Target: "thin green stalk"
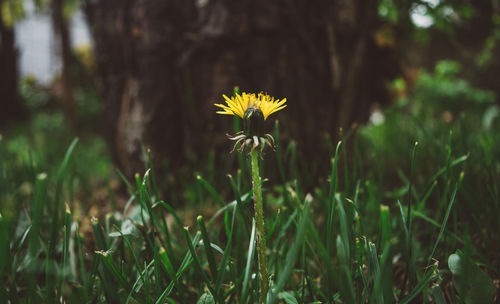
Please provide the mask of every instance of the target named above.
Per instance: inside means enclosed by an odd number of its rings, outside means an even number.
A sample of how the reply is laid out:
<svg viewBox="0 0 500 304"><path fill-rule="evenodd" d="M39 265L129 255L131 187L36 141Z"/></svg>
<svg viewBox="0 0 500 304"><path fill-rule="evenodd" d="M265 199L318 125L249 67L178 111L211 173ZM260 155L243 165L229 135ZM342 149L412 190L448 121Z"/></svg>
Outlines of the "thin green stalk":
<svg viewBox="0 0 500 304"><path fill-rule="evenodd" d="M406 220L407 222L407 258L407 262L406 269L403 281L403 284L400 295L403 295L409 278L409 289L411 289L416 281L415 266L412 244L412 203L411 199L412 195L412 186L414 174L415 155L418 142L415 142L412 152L409 186L408 195L408 204Z"/></svg>
<svg viewBox="0 0 500 304"><path fill-rule="evenodd" d="M255 217L256 221L257 233L258 255L260 279L260 304L264 303L268 292L268 272L266 254L266 242L265 238L266 236L264 223L262 198L261 185L261 181L259 173L258 152L256 149L251 152L252 168L252 178L254 198Z"/></svg>

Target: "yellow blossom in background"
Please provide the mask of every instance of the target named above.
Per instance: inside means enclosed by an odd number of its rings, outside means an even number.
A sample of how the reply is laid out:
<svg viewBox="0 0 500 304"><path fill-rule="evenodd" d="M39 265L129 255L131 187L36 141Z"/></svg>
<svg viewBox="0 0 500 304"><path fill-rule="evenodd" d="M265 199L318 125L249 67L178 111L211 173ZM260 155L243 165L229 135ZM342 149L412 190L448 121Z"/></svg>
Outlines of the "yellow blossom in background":
<svg viewBox="0 0 500 304"><path fill-rule="evenodd" d="M256 94L252 93L244 93L240 94L235 94L235 96L230 98L223 94L226 104L216 104L214 105L221 108L225 111L218 111L217 114L234 115L238 116L243 119L248 108L249 109L260 109L265 120L270 115L286 107L286 98L280 100L268 95L269 94L260 93Z"/></svg>

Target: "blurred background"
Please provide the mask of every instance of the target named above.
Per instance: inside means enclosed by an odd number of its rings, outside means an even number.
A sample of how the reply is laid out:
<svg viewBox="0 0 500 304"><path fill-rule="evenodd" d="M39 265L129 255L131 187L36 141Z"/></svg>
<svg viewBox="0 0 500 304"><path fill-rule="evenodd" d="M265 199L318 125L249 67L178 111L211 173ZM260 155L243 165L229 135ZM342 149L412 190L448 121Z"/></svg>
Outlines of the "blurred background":
<svg viewBox="0 0 500 304"><path fill-rule="evenodd" d="M288 108L274 116L280 120L282 141L297 148L299 163L312 177L326 174L328 169L322 163L331 157L332 142L361 126L377 125L386 122L384 109L398 108L394 128L411 128L403 113L412 117L425 114L430 124L444 123L442 130L447 134L452 123L476 110L480 120L490 127L498 114L498 86L500 23L500 3L495 0L453 0L287 1L157 0L0 0L1 16L0 75L0 130L5 138L16 138L13 150L31 147L45 152L47 158L63 153L73 137L79 136L90 151L81 157L95 158L86 169L106 173L105 164L113 164L130 177L144 170L145 149L151 149L155 164L164 177L160 184L178 185L181 176L191 179L193 171L211 172L209 168L220 168L222 172L228 172L237 165L234 155L227 156L231 147L224 134L233 132L233 120L216 114L214 104L222 101L222 94L231 94L236 85L243 91L266 92L277 98L288 98ZM273 130L273 119L269 119L268 129ZM407 142L411 145L416 136L409 136Z"/></svg>
<svg viewBox="0 0 500 304"><path fill-rule="evenodd" d="M403 261L405 244L413 244L418 270L427 269L432 258L440 261L439 281L450 303L454 302L450 273L446 268L448 255L460 248L493 278L486 284L476 283L498 294L500 283L500 87L500 0L237 0L0 0L0 226L8 223L13 246L6 246L8 239L0 233L0 274L5 263L14 270L6 272L11 291L24 290L23 284L12 279L15 273L24 281L25 266L16 266L17 255L5 260L19 239L24 240L31 223L33 205L42 221L41 237L55 250L64 203L81 225L88 269L96 247L90 217L97 216L113 239L112 225L127 217L134 198L134 174L138 190L145 171L153 165L154 203L160 198L173 206L183 220L179 227L195 223L196 215L212 216L223 203L235 198L227 175L232 173L242 194L251 189L244 155L230 152L232 144L225 135L239 131L239 118L217 115L214 104L223 102L222 94L231 95L237 86L243 92L266 92L278 99L287 98L288 107L268 118L266 128L278 141L277 152L267 151L262 164L266 216L282 223L299 209L292 203L312 194L311 220L323 234L332 195L329 176L338 139L343 141L339 154L338 192L344 197L351 221L365 220L367 241L379 239L383 212L391 212L393 257L395 285L404 295L406 280ZM403 207L412 206L414 222L407 229ZM200 275L194 273L192 281L200 281ZM134 264L121 260L120 265Z"/></svg>

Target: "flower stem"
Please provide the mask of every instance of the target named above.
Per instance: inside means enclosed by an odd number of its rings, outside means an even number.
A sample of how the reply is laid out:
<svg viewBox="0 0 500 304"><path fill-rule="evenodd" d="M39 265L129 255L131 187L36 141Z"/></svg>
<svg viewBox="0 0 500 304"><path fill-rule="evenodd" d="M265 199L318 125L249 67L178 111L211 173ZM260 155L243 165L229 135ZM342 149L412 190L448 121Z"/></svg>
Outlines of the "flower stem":
<svg viewBox="0 0 500 304"><path fill-rule="evenodd" d="M265 303L268 290L268 274L266 254L265 225L264 227L263 207L262 198L261 181L259 173L259 161L257 148L251 152L252 172L253 191L255 215L257 232L258 262L259 260L260 288L260 302L261 304Z"/></svg>

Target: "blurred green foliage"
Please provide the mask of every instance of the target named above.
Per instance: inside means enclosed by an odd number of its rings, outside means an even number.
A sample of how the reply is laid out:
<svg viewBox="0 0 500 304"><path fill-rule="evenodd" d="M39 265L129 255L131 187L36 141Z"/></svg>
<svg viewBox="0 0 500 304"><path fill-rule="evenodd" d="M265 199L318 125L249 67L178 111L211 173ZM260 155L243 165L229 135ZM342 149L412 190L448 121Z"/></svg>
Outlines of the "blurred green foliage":
<svg viewBox="0 0 500 304"><path fill-rule="evenodd" d="M444 164L448 167L452 167L453 161L463 159L463 164L449 169L456 174L463 170L465 174L463 183L457 197L457 205L452 214L452 221L457 234L474 238L478 250L489 256L483 262L494 257L494 253L499 249L490 241L500 239L500 224L497 220L500 216L500 187L498 183L500 179L500 109L496 96L492 92L478 89L460 77L460 66L457 62L443 61L437 63L434 71L430 73L422 70L415 87L411 89L408 95L402 97L389 109L373 114L370 125L360 128L356 141L359 161L364 164L359 170L375 180L378 187L380 197L391 198L400 198L407 194L408 166L407 159L415 141L419 143L416 159L414 197L416 202L420 202L417 211L427 214L432 213L439 215L444 213L444 206L439 204L443 193L436 192L427 196L425 189L429 189L429 178ZM437 181L437 185L444 185L447 190L455 182L450 174L444 174ZM403 79L396 79L393 87L406 88ZM383 190L398 184L402 187L397 191L382 192ZM485 232L484 227L492 228Z"/></svg>

